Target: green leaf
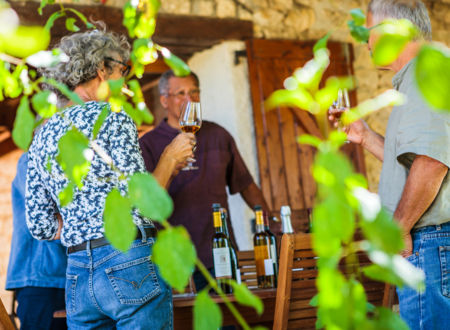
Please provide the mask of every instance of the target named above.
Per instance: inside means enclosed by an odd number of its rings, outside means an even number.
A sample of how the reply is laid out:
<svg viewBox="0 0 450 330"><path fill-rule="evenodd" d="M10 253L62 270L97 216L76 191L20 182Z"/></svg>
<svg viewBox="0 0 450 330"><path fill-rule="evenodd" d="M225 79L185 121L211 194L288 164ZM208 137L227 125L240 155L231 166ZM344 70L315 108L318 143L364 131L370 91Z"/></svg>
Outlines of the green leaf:
<svg viewBox="0 0 450 330"><path fill-rule="evenodd" d="M142 215L151 219L159 221L163 221L169 217L173 210L173 202L165 189L161 187L155 178L149 173L136 173L129 179L129 197L135 207L137 207Z"/></svg>
<svg viewBox="0 0 450 330"><path fill-rule="evenodd" d="M105 104L102 109L93 127L92 138L94 140L96 139L97 135L101 128L108 115L109 115L111 111L109 107Z"/></svg>
<svg viewBox="0 0 450 330"><path fill-rule="evenodd" d="M354 81L353 77L331 77L326 80L325 87L317 91L314 96L315 100L319 103L321 111L326 112L337 98L339 89L347 89L349 90L354 88Z"/></svg>
<svg viewBox="0 0 450 330"><path fill-rule="evenodd" d="M41 15L41 17L43 13L42 11L44 7L48 4L48 0L41 0L40 4L40 8L39 6L38 11L39 15Z"/></svg>
<svg viewBox="0 0 450 330"><path fill-rule="evenodd" d="M403 281L397 276L388 269L375 264L372 264L372 265L364 267L363 270L364 275L368 277L369 278L382 282L386 282L400 287L403 286Z"/></svg>
<svg viewBox="0 0 450 330"><path fill-rule="evenodd" d="M318 137L311 135L307 134L303 134L296 140L299 142L297 143L310 145L316 147L317 149L322 142Z"/></svg>
<svg viewBox="0 0 450 330"><path fill-rule="evenodd" d="M356 107L352 108L348 111L344 111L341 117L341 121L344 125L348 125L357 120L373 112L388 106L397 105L402 105L405 101L405 96L401 93L395 90L391 89L386 91L383 93L372 99L366 100L358 104Z"/></svg>
<svg viewBox="0 0 450 330"><path fill-rule="evenodd" d="M59 18L67 15L66 14L64 11L57 11L59 12L54 12L48 19L44 27L47 31L50 31L53 26L55 21Z"/></svg>
<svg viewBox="0 0 450 330"><path fill-rule="evenodd" d="M196 251L187 231L184 227L179 226L177 227L173 227L159 231L158 236L153 248L153 260L158 266L162 276L172 287L181 292L183 292L195 267L196 258Z"/></svg>
<svg viewBox="0 0 450 330"><path fill-rule="evenodd" d="M41 117L45 118L49 118L55 114L57 110L56 104L57 100L56 94L55 94L48 90L43 91L39 92L32 97L31 101L34 109Z"/></svg>
<svg viewBox="0 0 450 330"><path fill-rule="evenodd" d="M74 190L75 186L73 183L74 182L69 182L65 188L60 192L58 196L59 198L61 207L64 207L68 205L73 199Z"/></svg>
<svg viewBox="0 0 450 330"><path fill-rule="evenodd" d="M315 109L316 104L314 100L309 92L302 88L299 88L295 90L277 90L270 95L268 99L265 101L264 105L267 110L273 109L277 107L296 107L305 110L310 111Z"/></svg>
<svg viewBox="0 0 450 330"><path fill-rule="evenodd" d="M23 150L27 150L32 140L35 119L33 114L30 109L28 99L26 96L23 96L18 107L16 117L14 123L14 127L12 133L12 137L16 145Z"/></svg>
<svg viewBox="0 0 450 330"><path fill-rule="evenodd" d="M375 250L369 246L368 250L368 254L370 259L373 263L378 265L386 269L394 274L401 279L403 283L417 291L423 291L425 288L424 279L425 281L425 275L423 270L416 268L408 261L404 258L399 255L391 255L379 250Z"/></svg>
<svg viewBox="0 0 450 330"><path fill-rule="evenodd" d="M76 32L80 30L80 28L79 27L75 25L76 19L74 18L67 18L65 22L65 25L67 30L72 32Z"/></svg>
<svg viewBox="0 0 450 330"><path fill-rule="evenodd" d="M313 48L313 52L316 53L319 49L326 48L327 48L327 44L328 40L331 35L331 32L328 32L327 34L316 42Z"/></svg>
<svg viewBox="0 0 450 330"><path fill-rule="evenodd" d="M377 307L375 311L375 320L373 329L397 330L407 330L410 328L406 324L397 313L393 312L393 311L383 307Z"/></svg>
<svg viewBox="0 0 450 330"><path fill-rule="evenodd" d="M389 19L384 21L375 28L373 33L379 35L373 50L372 57L375 64L379 66L385 66L390 64L395 61L408 43L416 37L418 33L416 28L411 21L404 19L397 20L393 19Z"/></svg>
<svg viewBox="0 0 450 330"><path fill-rule="evenodd" d="M45 79L45 82L55 87L64 95L70 100L75 103L80 105L84 105L84 103L78 95L70 90L66 85L56 81L57 80L51 79Z"/></svg>
<svg viewBox="0 0 450 330"><path fill-rule="evenodd" d="M415 68L415 74L417 83L420 90L427 103L437 110L441 110L450 111L450 99L448 96L448 92L450 89L450 54L449 49L444 46L437 44L432 45L424 45L419 51Z"/></svg>
<svg viewBox="0 0 450 330"><path fill-rule="evenodd" d="M92 24L93 23L88 22L87 18L82 13L75 9L71 8L66 8L65 10L73 13L85 24L86 28L91 29L96 27Z"/></svg>
<svg viewBox="0 0 450 330"><path fill-rule="evenodd" d="M39 51L44 50L48 47L50 40L50 32L41 26L18 26L15 30L9 33L0 33L0 47L3 48L3 52L16 57L25 58Z"/></svg>
<svg viewBox="0 0 450 330"><path fill-rule="evenodd" d="M179 77L187 76L191 73L189 66L182 60L171 52L166 48L163 48L161 52L163 56L164 62L172 69L176 76L181 76Z"/></svg>
<svg viewBox="0 0 450 330"><path fill-rule="evenodd" d="M114 96L121 94L122 89L124 85L124 77L121 78L116 80L108 80L108 84L112 95L116 95Z"/></svg>
<svg viewBox="0 0 450 330"><path fill-rule="evenodd" d="M195 300L193 314L193 321L195 330L204 330L219 329L222 324L222 313L220 309L216 303L209 296L207 290L202 290L197 296Z"/></svg>
<svg viewBox="0 0 450 330"><path fill-rule="evenodd" d="M364 25L366 21L366 17L364 13L360 8L355 8L357 9L353 9L349 12L352 17L356 25L361 26L363 26Z"/></svg>
<svg viewBox="0 0 450 330"><path fill-rule="evenodd" d="M249 290L245 284L239 284L234 281L230 281L231 284L233 288L233 293L238 303L242 305L253 307L260 316L264 310L264 306L260 298L255 295Z"/></svg>
<svg viewBox="0 0 450 330"><path fill-rule="evenodd" d="M80 132L74 127L66 133L58 142L58 154L56 158L58 162L61 166L68 178L76 184L79 189L82 189L83 185L82 181L89 171L90 163L91 162L84 157L89 149L89 140Z"/></svg>
<svg viewBox="0 0 450 330"><path fill-rule="evenodd" d="M118 189L114 188L108 195L105 202L104 215L103 213L104 223L105 235L114 247L123 252L127 251L130 246L136 237L137 229L133 221L131 204L128 198L121 196L121 195Z"/></svg>
<svg viewBox="0 0 450 330"><path fill-rule="evenodd" d="M347 23L352 37L358 42L363 43L367 43L369 38L370 33L370 29L366 28L367 27L357 25L353 20L347 21Z"/></svg>
<svg viewBox="0 0 450 330"><path fill-rule="evenodd" d="M370 219L363 213L361 213L363 221L360 224L365 236L375 248L387 252L385 253L394 254L402 250L404 245L400 228L395 221L393 221L392 217L388 212L383 209L378 213L374 220Z"/></svg>

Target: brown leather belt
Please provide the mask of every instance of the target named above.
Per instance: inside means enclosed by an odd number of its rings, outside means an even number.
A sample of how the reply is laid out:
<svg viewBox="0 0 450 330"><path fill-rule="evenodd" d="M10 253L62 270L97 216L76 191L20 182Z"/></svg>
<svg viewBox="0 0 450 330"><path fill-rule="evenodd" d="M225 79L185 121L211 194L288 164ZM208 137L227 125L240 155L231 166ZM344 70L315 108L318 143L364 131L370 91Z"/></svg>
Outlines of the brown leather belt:
<svg viewBox="0 0 450 330"><path fill-rule="evenodd" d="M111 244L110 243L105 237L101 237L101 238L89 240L82 243L78 245L68 247L68 254L70 254L79 251L86 250L87 246L87 243L90 242L90 248L93 249L107 245ZM154 227L144 227L144 229L147 238L152 237L156 237L157 233L157 229ZM137 232L136 239L138 239L142 238L142 234L138 227Z"/></svg>

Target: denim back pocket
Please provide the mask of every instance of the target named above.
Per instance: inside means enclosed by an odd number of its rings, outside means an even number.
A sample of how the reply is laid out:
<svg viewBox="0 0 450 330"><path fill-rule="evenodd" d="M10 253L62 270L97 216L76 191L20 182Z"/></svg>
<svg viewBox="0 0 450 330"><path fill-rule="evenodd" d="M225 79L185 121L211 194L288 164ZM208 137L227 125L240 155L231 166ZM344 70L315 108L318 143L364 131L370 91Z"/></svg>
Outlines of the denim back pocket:
<svg viewBox="0 0 450 330"><path fill-rule="evenodd" d="M141 258L118 265L106 269L105 271L117 297L121 304L141 304L145 303L161 292L160 284L156 275L154 265L150 260L149 255Z"/></svg>
<svg viewBox="0 0 450 330"><path fill-rule="evenodd" d="M450 298L450 273L449 275L450 269L450 246L440 246L439 249L439 255L441 266L441 273L442 293L443 295Z"/></svg>
<svg viewBox="0 0 450 330"><path fill-rule="evenodd" d="M75 313L76 309L76 290L78 275L76 275L66 274L66 285L65 290L66 300L66 310L67 314L71 314Z"/></svg>

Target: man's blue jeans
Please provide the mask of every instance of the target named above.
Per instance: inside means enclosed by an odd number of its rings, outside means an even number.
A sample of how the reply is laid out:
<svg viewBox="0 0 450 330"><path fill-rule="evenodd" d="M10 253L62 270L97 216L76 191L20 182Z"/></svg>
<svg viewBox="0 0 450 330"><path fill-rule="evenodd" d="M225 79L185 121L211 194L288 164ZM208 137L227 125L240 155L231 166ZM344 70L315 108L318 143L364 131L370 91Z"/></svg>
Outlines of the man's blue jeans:
<svg viewBox="0 0 450 330"><path fill-rule="evenodd" d="M418 329L431 330L450 329L450 222L441 225L424 227L413 230L412 234L413 244L413 254L406 259L416 267L422 269L425 273L425 281L426 287L425 292L419 293L409 288L397 289L400 306L400 314L402 318L412 330Z"/></svg>
<svg viewBox="0 0 450 330"><path fill-rule="evenodd" d="M157 268L150 259L154 238L144 238L135 240L128 252L123 253L108 245L92 249L88 246L86 250L72 253L68 255L66 290L66 300L67 322L69 329L173 329L172 302L172 291L159 275Z"/></svg>

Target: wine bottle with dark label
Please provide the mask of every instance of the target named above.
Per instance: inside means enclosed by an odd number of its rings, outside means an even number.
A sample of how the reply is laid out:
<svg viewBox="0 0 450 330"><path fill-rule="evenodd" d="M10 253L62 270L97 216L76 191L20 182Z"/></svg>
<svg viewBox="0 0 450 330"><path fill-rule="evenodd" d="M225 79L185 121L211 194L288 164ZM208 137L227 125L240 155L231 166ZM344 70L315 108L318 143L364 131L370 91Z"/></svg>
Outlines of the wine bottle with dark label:
<svg viewBox="0 0 450 330"><path fill-rule="evenodd" d="M236 251L236 248L233 242L230 238L228 227L228 213L226 209L227 208L220 208L222 223L224 230L225 233L229 239L230 245L230 249L232 261L235 266L235 275L237 276L232 278L239 284L241 284L241 279L240 275L239 262Z"/></svg>
<svg viewBox="0 0 450 330"><path fill-rule="evenodd" d="M215 277L218 283L218 284L225 293L232 293L232 288L229 282L232 278L236 278L235 271L235 265L234 265L230 249L231 245L228 236L225 234L220 211L220 204L213 204L213 220L215 232L212 239L212 247Z"/></svg>
<svg viewBox="0 0 450 330"><path fill-rule="evenodd" d="M263 211L264 224L264 228L266 232L269 236L270 242L270 256L273 262L275 286L277 286L278 264L277 242L276 237L270 230L269 221L269 217L267 212Z"/></svg>
<svg viewBox="0 0 450 330"><path fill-rule="evenodd" d="M261 206L258 205L254 207L256 222L256 231L253 239L255 260L257 276L258 288L275 288L275 279L273 261L271 258L270 245L270 238L266 231L265 232L264 223L263 212Z"/></svg>

